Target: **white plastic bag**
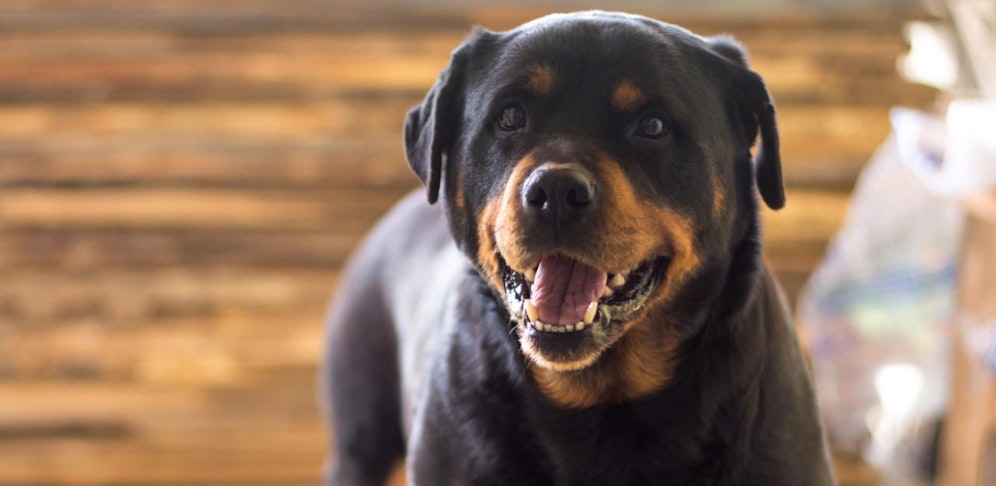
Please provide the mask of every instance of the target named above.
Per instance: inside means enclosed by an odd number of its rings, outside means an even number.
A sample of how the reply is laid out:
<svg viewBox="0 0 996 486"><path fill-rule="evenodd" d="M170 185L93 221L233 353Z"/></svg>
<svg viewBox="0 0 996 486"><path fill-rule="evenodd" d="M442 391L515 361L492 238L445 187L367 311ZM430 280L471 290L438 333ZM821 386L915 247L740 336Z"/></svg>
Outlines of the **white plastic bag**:
<svg viewBox="0 0 996 486"><path fill-rule="evenodd" d="M934 422L944 411L948 389L947 325L955 309L956 265L963 217L955 202L932 195L908 166L940 166L946 141L943 120L908 110L893 110L893 133L871 160L858 180L844 225L830 245L826 255L799 298L799 318L806 328L822 410L835 449L863 453L874 463L916 475L916 468L907 468L902 457L909 436L925 432L921 425Z"/></svg>

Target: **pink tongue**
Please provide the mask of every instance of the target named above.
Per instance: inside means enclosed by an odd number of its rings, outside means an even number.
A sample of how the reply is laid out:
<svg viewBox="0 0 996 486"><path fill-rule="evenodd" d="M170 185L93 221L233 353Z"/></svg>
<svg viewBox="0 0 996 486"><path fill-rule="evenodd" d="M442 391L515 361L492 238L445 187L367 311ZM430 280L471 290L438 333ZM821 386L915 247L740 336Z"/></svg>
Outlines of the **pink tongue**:
<svg viewBox="0 0 996 486"><path fill-rule="evenodd" d="M539 314L539 321L550 324L572 324L582 320L589 304L600 297L606 284L607 276L605 272L569 258L558 256L547 256L542 259L537 270L535 280L531 288L531 299Z"/></svg>

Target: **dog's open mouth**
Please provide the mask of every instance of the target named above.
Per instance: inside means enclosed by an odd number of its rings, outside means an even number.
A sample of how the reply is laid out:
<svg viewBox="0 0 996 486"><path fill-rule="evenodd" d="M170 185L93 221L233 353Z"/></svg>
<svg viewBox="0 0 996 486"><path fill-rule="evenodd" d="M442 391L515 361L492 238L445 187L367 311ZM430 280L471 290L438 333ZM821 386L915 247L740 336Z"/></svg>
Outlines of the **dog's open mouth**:
<svg viewBox="0 0 996 486"><path fill-rule="evenodd" d="M566 256L554 254L542 257L535 268L525 273L516 272L502 262L506 304L512 317L520 327L520 337L531 339L536 349L554 360L585 358L593 348L603 348L598 343L613 333L612 328L635 318L663 279L670 261L669 257L657 257L645 261L632 270L616 273L609 273Z"/></svg>

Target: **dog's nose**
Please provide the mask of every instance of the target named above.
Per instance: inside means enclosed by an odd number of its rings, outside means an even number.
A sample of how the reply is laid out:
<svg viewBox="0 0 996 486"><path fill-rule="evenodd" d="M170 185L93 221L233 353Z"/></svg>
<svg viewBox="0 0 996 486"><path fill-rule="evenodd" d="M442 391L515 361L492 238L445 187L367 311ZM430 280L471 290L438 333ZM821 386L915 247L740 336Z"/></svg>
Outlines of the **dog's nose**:
<svg viewBox="0 0 996 486"><path fill-rule="evenodd" d="M579 167L565 166L542 166L533 171L524 183L522 191L522 204L527 214L545 222L561 225L576 221L594 208L596 195L595 181L587 171Z"/></svg>

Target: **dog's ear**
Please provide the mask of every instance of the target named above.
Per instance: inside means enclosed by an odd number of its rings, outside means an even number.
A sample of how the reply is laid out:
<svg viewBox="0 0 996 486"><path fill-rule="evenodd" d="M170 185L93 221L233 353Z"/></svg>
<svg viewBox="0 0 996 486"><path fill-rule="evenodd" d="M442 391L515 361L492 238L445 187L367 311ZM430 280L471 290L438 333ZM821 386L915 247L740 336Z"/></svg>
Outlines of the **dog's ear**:
<svg viewBox="0 0 996 486"><path fill-rule="evenodd" d="M454 51L448 65L440 74L420 105L413 107L408 113L404 127L404 134L406 157L409 165L426 187L429 204L435 203L438 198L443 168L443 156L450 150L457 122L461 118L462 108L463 88L470 48L480 36L480 32L476 32L471 37Z"/></svg>
<svg viewBox="0 0 996 486"><path fill-rule="evenodd" d="M785 196L780 159L779 138L776 121L775 109L762 78L754 72L750 72L753 83L755 115L759 126L761 142L755 157L755 176L759 191L764 201L773 210L781 209L785 204Z"/></svg>
<svg viewBox="0 0 996 486"><path fill-rule="evenodd" d="M769 208L777 210L785 206L785 198L780 159L779 140L774 107L763 79L749 68L745 51L736 41L726 35L706 39L713 51L740 68L737 90L741 105L746 112L748 130L747 135L751 141L755 138L759 128L761 141L754 160L755 166L754 171L757 186L762 198Z"/></svg>

